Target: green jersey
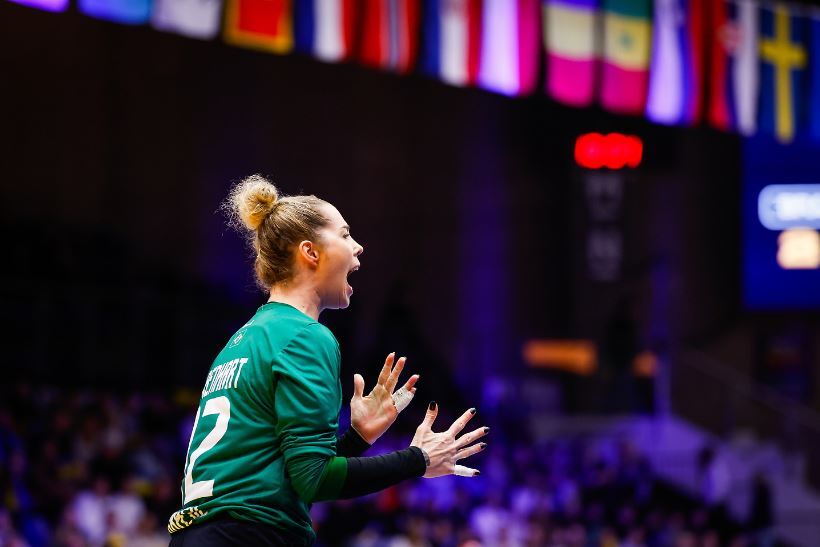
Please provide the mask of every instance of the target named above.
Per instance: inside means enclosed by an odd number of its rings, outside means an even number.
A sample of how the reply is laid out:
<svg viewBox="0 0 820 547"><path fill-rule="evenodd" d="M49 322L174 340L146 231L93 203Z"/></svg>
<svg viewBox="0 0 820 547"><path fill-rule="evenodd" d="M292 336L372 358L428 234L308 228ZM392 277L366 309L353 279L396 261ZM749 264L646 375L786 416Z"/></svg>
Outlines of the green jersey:
<svg viewBox="0 0 820 547"><path fill-rule="evenodd" d="M341 406L340 357L338 342L326 327L286 303L268 303L260 308L251 320L239 329L217 356L207 376L187 452L182 489L183 506L170 519L168 529L173 533L193 524L222 516L271 524L296 543L312 544L315 538L309 515L309 505L298 496L285 469L289 459L310 454L326 459L336 456L338 418Z"/></svg>

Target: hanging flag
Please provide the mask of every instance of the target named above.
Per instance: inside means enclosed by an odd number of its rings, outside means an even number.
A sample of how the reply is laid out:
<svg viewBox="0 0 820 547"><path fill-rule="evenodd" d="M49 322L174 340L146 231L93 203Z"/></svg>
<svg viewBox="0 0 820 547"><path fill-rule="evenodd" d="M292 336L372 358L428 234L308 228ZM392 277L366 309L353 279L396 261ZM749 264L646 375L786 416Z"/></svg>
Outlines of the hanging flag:
<svg viewBox="0 0 820 547"><path fill-rule="evenodd" d="M68 5L68 0L11 0L12 2L30 7L48 11L58 12L65 11Z"/></svg>
<svg viewBox="0 0 820 547"><path fill-rule="evenodd" d="M699 121L702 115L704 18L703 0L656 0L655 5L651 59L646 114L651 121L667 124L693 124Z"/></svg>
<svg viewBox="0 0 820 547"><path fill-rule="evenodd" d="M603 0L604 20L604 43L601 90L600 100L603 107L613 112L629 114L638 114L644 111L646 101L651 35L650 0Z"/></svg>
<svg viewBox="0 0 820 547"><path fill-rule="evenodd" d="M798 124L802 117L804 75L807 64L807 57L804 26L805 20L798 16L793 16L784 4L777 4L774 8L766 7L761 8L761 31L760 42L761 76L760 125L762 131L774 134L781 143L791 142L794 138Z"/></svg>
<svg viewBox="0 0 820 547"><path fill-rule="evenodd" d="M561 102L574 106L588 106L593 102L596 85L595 76L597 61L596 23L598 19L600 0L545 0L543 7L543 25L544 43L547 55L546 68L546 90L551 97Z"/></svg>
<svg viewBox="0 0 820 547"><path fill-rule="evenodd" d="M329 62L337 62L350 58L353 52L356 23L357 7L357 0L300 0L294 4L294 26L295 42L297 51L310 54L321 60Z"/></svg>
<svg viewBox="0 0 820 547"><path fill-rule="evenodd" d="M154 0L154 5L151 17L151 25L158 30L180 34L188 37L202 39L213 39L218 34L221 22L222 0Z"/></svg>
<svg viewBox="0 0 820 547"><path fill-rule="evenodd" d="M712 126L726 131L735 130L746 136L754 134L757 128L757 113L759 90L759 10L754 0L718 0L710 3L711 34L712 38L708 117Z"/></svg>
<svg viewBox="0 0 820 547"><path fill-rule="evenodd" d="M124 24L142 24L147 22L149 18L151 9L151 0L79 0L79 8L82 13L97 18Z"/></svg>
<svg viewBox="0 0 820 547"><path fill-rule="evenodd" d="M292 9L292 0L227 0L224 36L227 43L241 46L261 49L277 53L288 53L293 46Z"/></svg>
<svg viewBox="0 0 820 547"><path fill-rule="evenodd" d="M477 82L480 56L482 0L427 0L424 7L422 69L426 74L437 77L449 84L459 86L473 85Z"/></svg>
<svg viewBox="0 0 820 547"><path fill-rule="evenodd" d="M810 35L811 39L809 56L811 61L810 74L810 88L808 104L809 106L809 132L811 138L820 141L820 10L814 10L810 18Z"/></svg>
<svg viewBox="0 0 820 547"><path fill-rule="evenodd" d="M536 85L538 66L540 19L539 0L486 0L483 5L482 43L478 81L483 88L508 95L518 95L533 91Z"/></svg>
<svg viewBox="0 0 820 547"><path fill-rule="evenodd" d="M366 65L393 71L399 73L407 73L414 67L418 48L418 35L420 20L420 11L419 0L364 0L361 60Z"/></svg>

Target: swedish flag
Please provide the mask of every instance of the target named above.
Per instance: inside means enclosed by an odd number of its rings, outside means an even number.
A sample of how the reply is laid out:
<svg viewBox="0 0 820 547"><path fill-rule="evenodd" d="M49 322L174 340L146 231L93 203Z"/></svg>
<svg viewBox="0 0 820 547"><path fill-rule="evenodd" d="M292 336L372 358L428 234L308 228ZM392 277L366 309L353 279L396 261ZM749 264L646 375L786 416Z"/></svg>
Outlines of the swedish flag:
<svg viewBox="0 0 820 547"><path fill-rule="evenodd" d="M760 57L761 63L760 129L764 132L773 133L780 142L787 143L793 140L798 129L804 122L805 79L808 57L806 47L806 20L789 12L788 8L782 4L778 4L773 7L764 7L761 11Z"/></svg>

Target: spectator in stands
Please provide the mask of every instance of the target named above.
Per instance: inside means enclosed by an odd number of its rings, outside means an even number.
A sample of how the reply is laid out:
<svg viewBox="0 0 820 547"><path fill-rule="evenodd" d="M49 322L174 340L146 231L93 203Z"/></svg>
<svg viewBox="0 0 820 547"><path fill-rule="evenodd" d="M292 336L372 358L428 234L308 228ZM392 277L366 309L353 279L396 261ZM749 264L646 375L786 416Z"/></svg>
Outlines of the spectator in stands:
<svg viewBox="0 0 820 547"><path fill-rule="evenodd" d="M760 547L769 547L774 545L774 539L772 531L774 523L772 501L772 491L766 476L761 472L757 472L754 478L753 488L748 521L747 526L756 545Z"/></svg>
<svg viewBox="0 0 820 547"><path fill-rule="evenodd" d="M314 506L313 518L326 547L370 545L428 545L438 547L491 546L506 542L514 546L539 547L552 544L618 547L643 545L647 547L740 545L741 537L713 526L707 499L693 500L659 481L640 451L617 440L590 438L556 438L547 443L499 442L481 464L486 473L472 483L419 481L361 499ZM178 502L177 476L188 439L177 435L178 427L193 413L187 403L173 404L171 395L132 393L115 397L90 391L82 393L50 388L26 388L27 401L14 402L21 413L9 412L10 393L0 393L0 434L0 484L5 492L24 492L0 510L0 545L23 546L85 547L127 537L129 547L157 547L169 543L163 520ZM770 545L773 522L771 488L761 475L754 485L747 530L752 544ZM124 461L123 469L113 465L101 432L117 426L123 433L109 435L128 450L118 457ZM88 415L99 410L98 439L88 437ZM48 539L43 541L36 527L24 523L48 521ZM402 440L402 432L382 440L387 449ZM491 500L487 490L505 493L506 497ZM123 481L109 479L109 473L122 473ZM127 500L118 510L116 500ZM484 536L500 542L481 541ZM515 430L507 436L516 439Z"/></svg>
<svg viewBox="0 0 820 547"><path fill-rule="evenodd" d="M728 521L727 502L731 486L731 472L725 461L718 457L716 450L713 446L706 446L700 450L698 458L698 468L701 486L701 495L710 511L709 524L711 528L721 530L726 529Z"/></svg>

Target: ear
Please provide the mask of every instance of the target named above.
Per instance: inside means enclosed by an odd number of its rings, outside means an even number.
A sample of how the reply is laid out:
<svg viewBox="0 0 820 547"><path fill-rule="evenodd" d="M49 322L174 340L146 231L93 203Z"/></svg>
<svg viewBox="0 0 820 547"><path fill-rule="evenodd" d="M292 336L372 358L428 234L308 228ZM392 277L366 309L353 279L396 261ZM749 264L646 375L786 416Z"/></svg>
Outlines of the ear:
<svg viewBox="0 0 820 547"><path fill-rule="evenodd" d="M319 258L319 250L316 244L308 240L303 240L297 247L297 256L310 267L314 268L318 266Z"/></svg>

